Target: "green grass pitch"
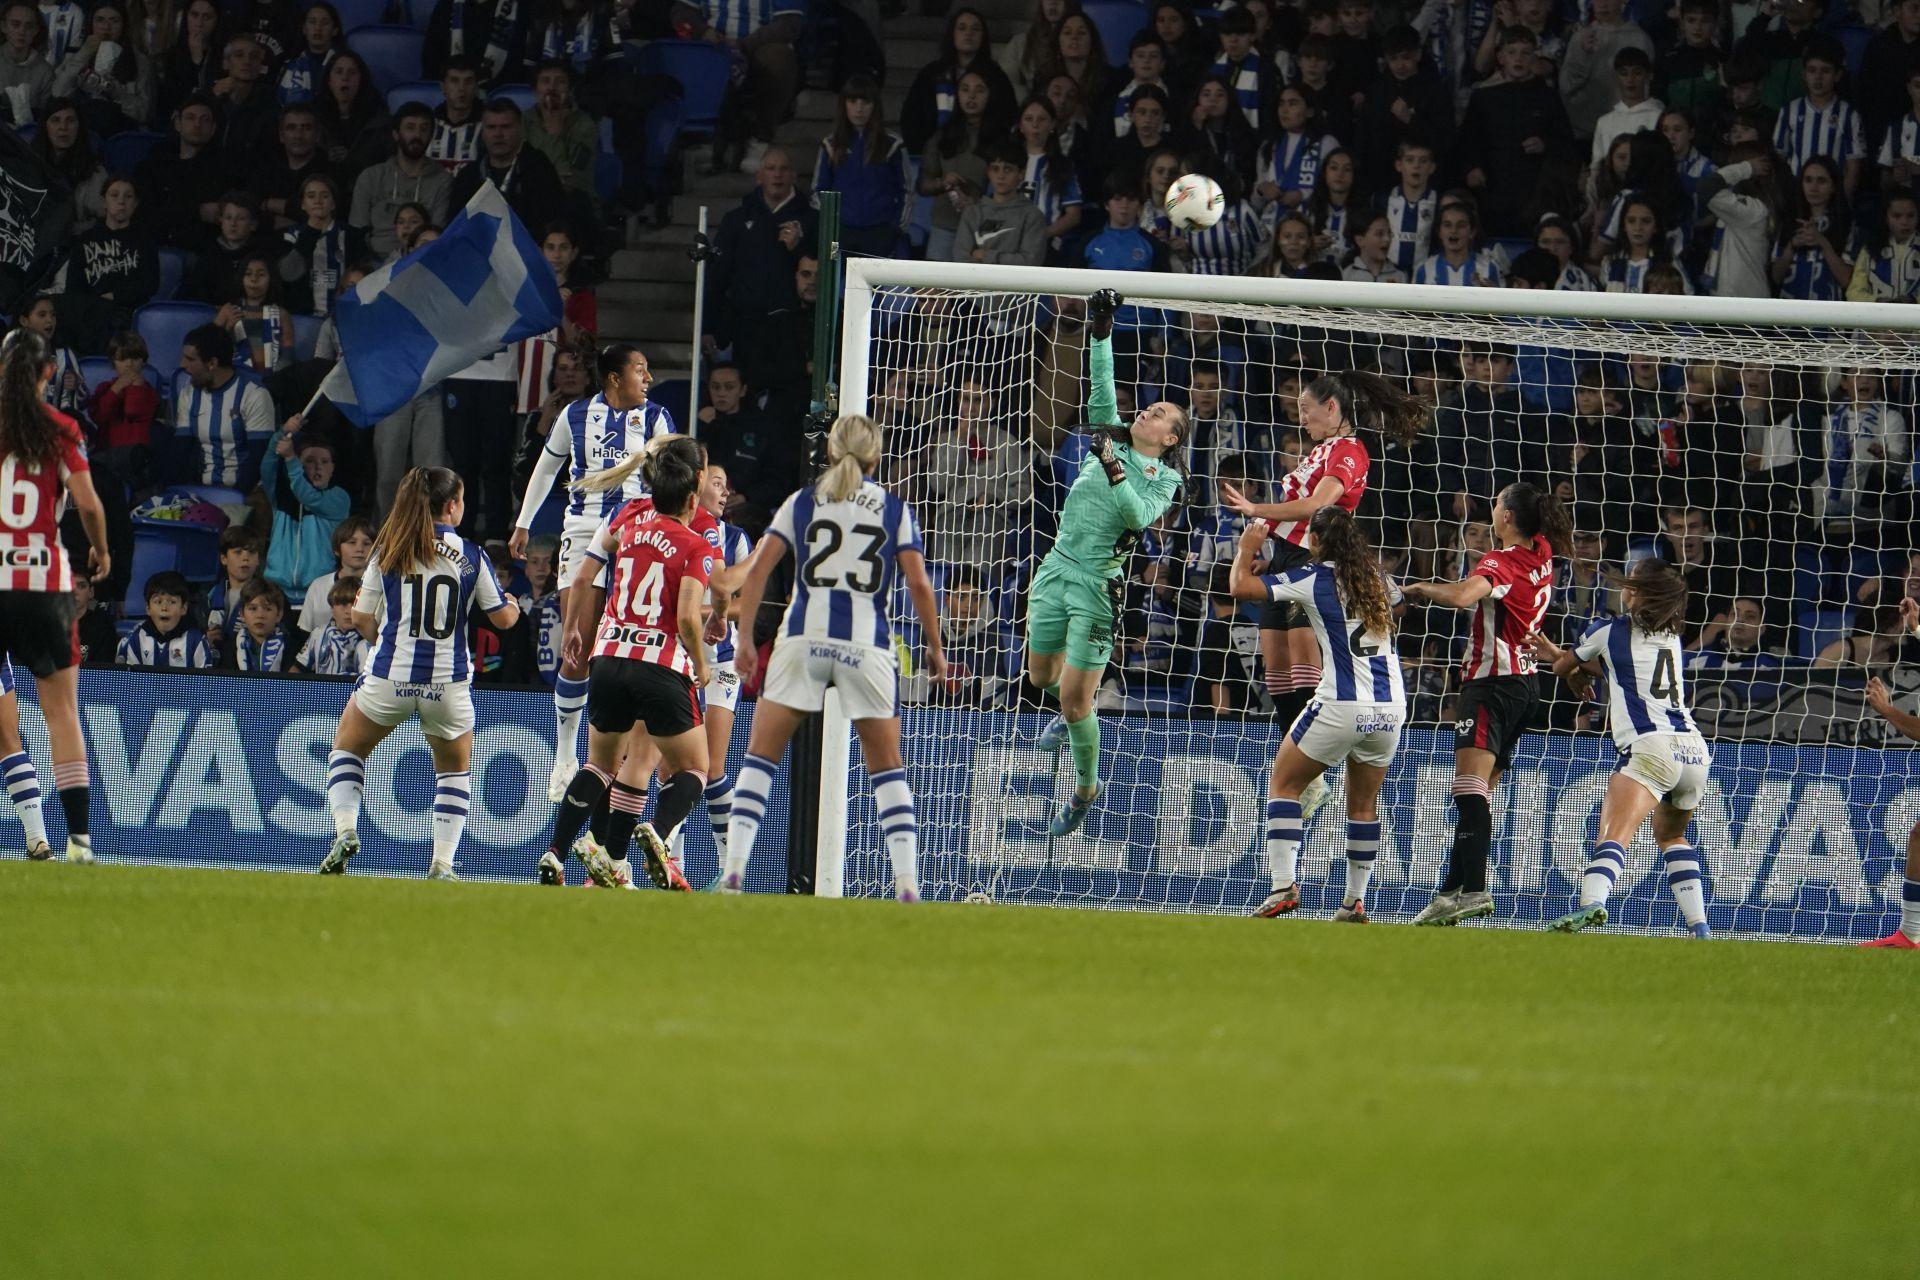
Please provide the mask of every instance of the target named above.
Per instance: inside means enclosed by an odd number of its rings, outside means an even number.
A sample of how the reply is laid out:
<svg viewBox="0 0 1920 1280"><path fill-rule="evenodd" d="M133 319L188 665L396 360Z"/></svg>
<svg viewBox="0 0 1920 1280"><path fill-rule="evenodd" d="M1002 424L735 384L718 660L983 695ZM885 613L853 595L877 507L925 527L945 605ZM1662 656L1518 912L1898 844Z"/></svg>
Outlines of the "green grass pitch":
<svg viewBox="0 0 1920 1280"><path fill-rule="evenodd" d="M7 862L0 866L0 1269L6 1276L871 1275L1891 1276L1916 1274L1920 1212L1920 966L1904 954L1827 947L1173 917L1082 911L695 897Z"/></svg>

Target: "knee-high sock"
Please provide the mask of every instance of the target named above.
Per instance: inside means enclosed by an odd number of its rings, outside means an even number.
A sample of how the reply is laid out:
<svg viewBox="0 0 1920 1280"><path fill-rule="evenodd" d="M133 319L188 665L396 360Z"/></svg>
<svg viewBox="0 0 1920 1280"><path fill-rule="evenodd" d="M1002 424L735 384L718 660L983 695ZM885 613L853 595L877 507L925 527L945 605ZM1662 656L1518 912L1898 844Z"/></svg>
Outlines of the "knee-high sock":
<svg viewBox="0 0 1920 1280"><path fill-rule="evenodd" d="M611 783L610 775L589 763L574 776L563 798L555 808L554 832L549 848L563 861L596 804L601 800Z"/></svg>
<svg viewBox="0 0 1920 1280"><path fill-rule="evenodd" d="M1681 843L1664 850L1669 891L1683 920L1689 927L1706 922L1704 857L1697 847Z"/></svg>
<svg viewBox="0 0 1920 1280"><path fill-rule="evenodd" d="M586 703L588 682L584 679L574 680L558 674L554 688L554 702L556 721L556 759L577 760L579 728Z"/></svg>
<svg viewBox="0 0 1920 1280"><path fill-rule="evenodd" d="M29 849L47 843L42 794L36 769L31 760L23 751L0 759L0 776L4 778L9 797L22 823Z"/></svg>
<svg viewBox="0 0 1920 1280"><path fill-rule="evenodd" d="M724 856L728 826L733 802L733 783L723 772L708 782L703 793L707 806L716 847Z"/></svg>
<svg viewBox="0 0 1920 1280"><path fill-rule="evenodd" d="M466 826L471 803L471 773L466 771L438 774L433 809L432 863L435 869L451 870L454 856Z"/></svg>
<svg viewBox="0 0 1920 1280"><path fill-rule="evenodd" d="M90 796L88 765L83 757L72 761L56 761L54 765L55 784L66 822L70 842L90 846L88 819Z"/></svg>
<svg viewBox="0 0 1920 1280"><path fill-rule="evenodd" d="M1381 820L1359 821L1349 819L1347 830L1347 863L1345 905L1350 907L1363 899L1369 886L1382 835Z"/></svg>
<svg viewBox="0 0 1920 1280"><path fill-rule="evenodd" d="M669 845L700 798L706 781L704 774L694 770L684 770L669 777L662 787L655 808L652 824L657 834Z"/></svg>
<svg viewBox="0 0 1920 1280"><path fill-rule="evenodd" d="M1625 868L1625 849L1618 842L1604 841L1597 844L1591 858L1583 872L1580 885L1580 907L1604 904L1610 896L1620 874Z"/></svg>
<svg viewBox="0 0 1920 1280"><path fill-rule="evenodd" d="M1067 722L1068 734L1078 787L1084 791L1099 785L1100 728L1097 713L1090 712L1083 720Z"/></svg>
<svg viewBox="0 0 1920 1280"><path fill-rule="evenodd" d="M893 869L897 896L919 896L920 889L917 866L918 845L917 822L914 797L903 767L872 774L871 779L883 838Z"/></svg>
<svg viewBox="0 0 1920 1280"><path fill-rule="evenodd" d="M615 780L595 810L596 836L616 861L628 858L634 830L645 813L647 790ZM604 827L598 827L602 806L607 816Z"/></svg>
<svg viewBox="0 0 1920 1280"><path fill-rule="evenodd" d="M1913 941L1920 942L1920 879L1904 877L1902 888L1902 906L1900 931Z"/></svg>
<svg viewBox="0 0 1920 1280"><path fill-rule="evenodd" d="M1265 842L1269 861L1272 888L1277 891L1295 883L1297 879L1299 854L1303 836L1302 810L1298 800L1270 798L1266 802Z"/></svg>
<svg viewBox="0 0 1920 1280"><path fill-rule="evenodd" d="M362 804L364 790L365 762L363 758L343 750L334 749L329 758L328 802L337 834L344 835L355 831Z"/></svg>
<svg viewBox="0 0 1920 1280"><path fill-rule="evenodd" d="M1489 785L1476 776L1455 777L1452 794L1458 814L1447 876L1441 887L1443 891L1486 891L1487 871L1492 831Z"/></svg>
<svg viewBox="0 0 1920 1280"><path fill-rule="evenodd" d="M777 762L749 753L745 757L735 782L733 806L730 818L723 874L744 876L766 809L778 766Z"/></svg>

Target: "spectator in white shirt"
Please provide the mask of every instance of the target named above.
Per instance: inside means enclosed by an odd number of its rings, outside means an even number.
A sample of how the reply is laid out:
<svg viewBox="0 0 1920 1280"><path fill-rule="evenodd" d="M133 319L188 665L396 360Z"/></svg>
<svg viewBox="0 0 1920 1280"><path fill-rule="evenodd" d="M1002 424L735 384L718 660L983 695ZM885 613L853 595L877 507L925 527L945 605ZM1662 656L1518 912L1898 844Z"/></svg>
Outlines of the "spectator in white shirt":
<svg viewBox="0 0 1920 1280"><path fill-rule="evenodd" d="M1648 130L1657 130L1664 110L1664 105L1650 94L1654 66L1647 51L1635 45L1628 45L1617 52L1614 58L1614 77L1619 96L1614 106L1600 117L1594 129L1590 159L1591 166L1600 164L1616 138Z"/></svg>

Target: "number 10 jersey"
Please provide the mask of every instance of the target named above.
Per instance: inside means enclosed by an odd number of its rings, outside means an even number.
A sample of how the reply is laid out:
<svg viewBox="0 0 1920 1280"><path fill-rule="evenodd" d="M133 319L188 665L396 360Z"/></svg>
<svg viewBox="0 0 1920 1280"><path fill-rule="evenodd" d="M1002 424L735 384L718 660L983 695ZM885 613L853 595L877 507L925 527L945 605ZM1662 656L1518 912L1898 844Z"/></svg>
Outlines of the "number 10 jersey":
<svg viewBox="0 0 1920 1280"><path fill-rule="evenodd" d="M788 496L767 530L795 550L797 561L794 591L780 629L783 636L847 641L890 649L892 642L888 605L901 551L922 551L922 530L906 502L870 479L849 500L822 503L811 486Z"/></svg>
<svg viewBox="0 0 1920 1280"><path fill-rule="evenodd" d="M482 549L449 526L436 525L433 563L390 571L379 564L377 554L366 567L354 609L381 618L379 634L366 666L366 674L404 684L466 683L472 676L467 621L473 603L488 613L501 607L505 600L491 563Z"/></svg>

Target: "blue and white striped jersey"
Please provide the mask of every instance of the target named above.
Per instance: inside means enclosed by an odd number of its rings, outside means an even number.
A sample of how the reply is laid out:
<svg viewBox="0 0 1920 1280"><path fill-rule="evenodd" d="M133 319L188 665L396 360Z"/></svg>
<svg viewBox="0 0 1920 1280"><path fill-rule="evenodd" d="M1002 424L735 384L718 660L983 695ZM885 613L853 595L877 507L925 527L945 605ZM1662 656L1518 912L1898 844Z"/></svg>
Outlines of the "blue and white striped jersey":
<svg viewBox="0 0 1920 1280"><path fill-rule="evenodd" d="M329 624L310 633L297 656L296 660L304 670L317 674L344 676L358 675L365 666L370 647L357 631L340 629Z"/></svg>
<svg viewBox="0 0 1920 1280"><path fill-rule="evenodd" d="M735 40L742 40L779 15L790 12L805 15L807 7L804 0L704 0L702 7L710 25L721 34Z"/></svg>
<svg viewBox="0 0 1920 1280"><path fill-rule="evenodd" d="M1049 157L1044 154L1028 155L1023 186L1049 225L1058 220L1068 206L1084 205L1085 201L1079 182L1072 165L1063 158L1056 163L1049 163Z"/></svg>
<svg viewBox="0 0 1920 1280"><path fill-rule="evenodd" d="M1650 268L1663 260L1652 257L1634 259L1623 253L1615 253L1605 256L1600 265L1600 285L1605 292L1641 294L1645 292L1645 280ZM1678 269L1683 293L1690 295L1695 292L1693 284L1684 267L1676 260L1670 263Z"/></svg>
<svg viewBox="0 0 1920 1280"><path fill-rule="evenodd" d="M629 411L610 408L603 394L598 393L569 405L549 433L543 449L565 465L570 485L566 504L567 516L602 518L611 514L625 499L647 495L640 473L636 470L621 489L591 493L577 486L590 473L614 467L655 437L676 433L677 428L669 412L663 406L648 401Z"/></svg>
<svg viewBox="0 0 1920 1280"><path fill-rule="evenodd" d="M1470 253L1465 262L1457 265L1450 262L1443 253L1435 253L1420 263L1413 271L1412 282L1416 284L1458 286L1480 286L1497 287L1503 284L1503 273L1493 250L1479 249Z"/></svg>
<svg viewBox="0 0 1920 1280"><path fill-rule="evenodd" d="M1257 156L1256 183L1273 182L1282 192L1295 191L1310 196L1317 185L1322 158L1340 147L1338 141L1331 134L1318 137L1297 133L1282 133L1280 136L1262 145Z"/></svg>
<svg viewBox="0 0 1920 1280"><path fill-rule="evenodd" d="M43 0L37 5L47 29L48 44L44 54L50 65L57 68L68 55L82 47L88 37L88 21L86 8L69 0L56 0L52 3Z"/></svg>
<svg viewBox="0 0 1920 1280"><path fill-rule="evenodd" d="M707 534L710 542L717 536L723 565L729 567L742 563L751 555L752 541L744 530L720 520L714 532ZM734 660L738 637L738 623L730 618L724 638L716 644L708 646L708 659L715 664Z"/></svg>
<svg viewBox="0 0 1920 1280"><path fill-rule="evenodd" d="M1696 197L1696 189L1702 179L1716 171L1716 166L1696 148L1692 148L1685 157L1679 158L1676 162L1676 174L1682 188L1690 198Z"/></svg>
<svg viewBox="0 0 1920 1280"><path fill-rule="evenodd" d="M1262 71L1260 53L1251 51L1236 64L1222 58L1210 64L1207 76L1221 78L1232 91L1235 103L1241 110L1249 126L1256 130L1261 129Z"/></svg>
<svg viewBox="0 0 1920 1280"><path fill-rule="evenodd" d="M213 666L213 656L202 632L195 628L182 626L170 635L161 635L148 620L121 639L113 661L118 665L157 669L204 669ZM5 687L11 687L10 678Z"/></svg>
<svg viewBox="0 0 1920 1280"><path fill-rule="evenodd" d="M893 638L886 609L900 552L923 550L921 528L904 500L868 479L849 501L820 503L812 486L795 492L782 504L767 532L794 548L798 560L792 598L782 622L782 635L848 641L888 648Z"/></svg>
<svg viewBox="0 0 1920 1280"><path fill-rule="evenodd" d="M1379 204L1392 229L1393 241L1389 252L1392 260L1400 270L1410 276L1430 252L1438 205L1438 192L1431 187L1418 197L1409 198L1402 187L1396 185Z"/></svg>
<svg viewBox="0 0 1920 1280"><path fill-rule="evenodd" d="M1599 291L1598 282L1582 267L1570 261L1563 266L1554 286L1555 290L1578 291Z"/></svg>
<svg viewBox="0 0 1920 1280"><path fill-rule="evenodd" d="M506 602L492 565L482 548L458 534L451 526L436 525L436 560L430 568L388 572L379 565L377 556L367 564L355 609L380 619L379 635L364 669L366 674L400 683L465 683L472 676L467 621L473 604L490 613Z"/></svg>
<svg viewBox="0 0 1920 1280"><path fill-rule="evenodd" d="M197 388L183 370L175 375L172 400L175 429L198 440L201 450L200 484L230 486L238 484L243 464L277 429L272 400L261 379L249 368L234 368L232 377L221 388Z"/></svg>
<svg viewBox="0 0 1920 1280"><path fill-rule="evenodd" d="M1624 616L1597 620L1573 650L1583 662L1598 658L1605 667L1609 689L1611 729L1617 747L1624 753L1643 735L1699 732L1687 707L1684 685L1684 657L1679 636L1672 633L1649 634Z"/></svg>
<svg viewBox="0 0 1920 1280"><path fill-rule="evenodd" d="M1210 228L1188 228L1181 232L1187 242L1187 253L1192 274L1206 276L1232 276L1245 274L1270 236L1270 223L1246 201L1241 201L1226 210L1220 220Z"/></svg>
<svg viewBox="0 0 1920 1280"><path fill-rule="evenodd" d="M1777 118L1772 141L1773 148L1785 157L1792 172L1797 175L1806 159L1815 156L1825 156L1844 166L1847 161L1865 158L1867 154L1862 119L1852 105L1837 98L1824 107L1817 107L1805 96L1788 103Z"/></svg>
<svg viewBox="0 0 1920 1280"><path fill-rule="evenodd" d="M1889 168L1899 159L1920 164L1920 116L1909 113L1888 127L1881 141L1876 161L1880 167Z"/></svg>
<svg viewBox="0 0 1920 1280"><path fill-rule="evenodd" d="M1262 580L1272 601L1297 603L1306 610L1322 653L1321 677L1314 696L1327 701L1400 706L1406 701L1401 666L1392 635L1365 631L1363 622L1350 621L1339 597L1333 566L1326 563L1310 563L1280 575L1263 575Z"/></svg>

